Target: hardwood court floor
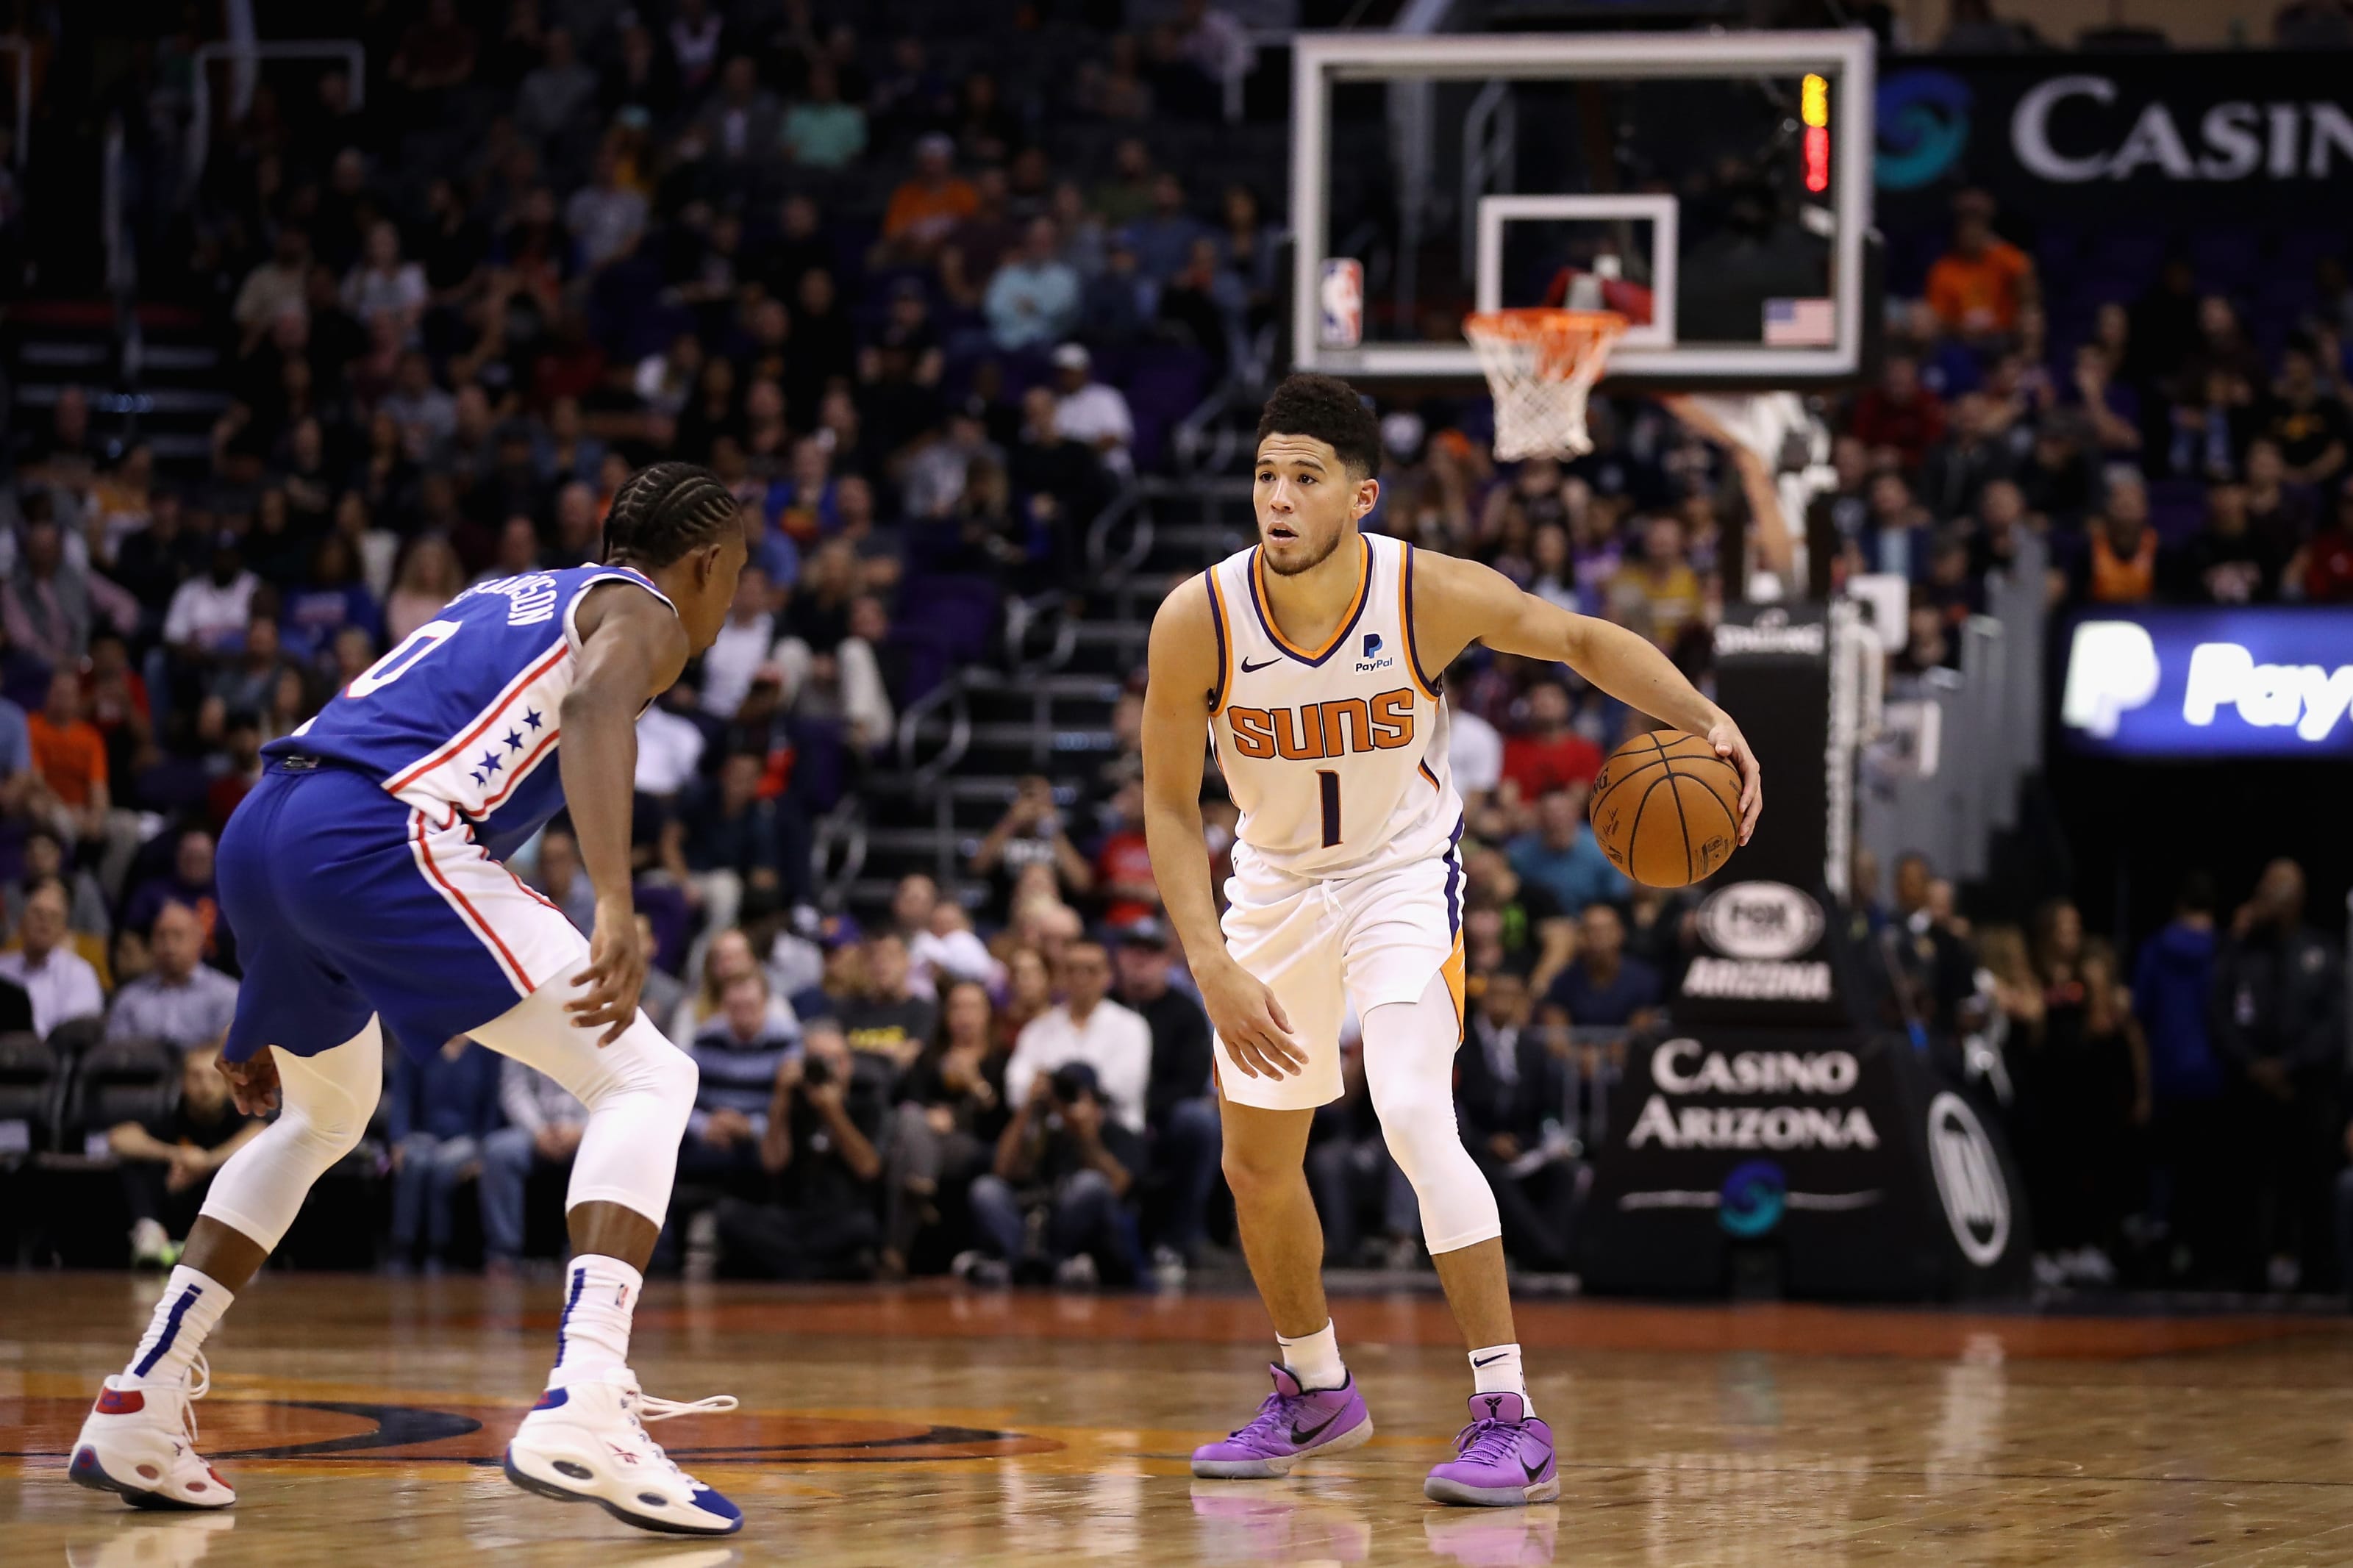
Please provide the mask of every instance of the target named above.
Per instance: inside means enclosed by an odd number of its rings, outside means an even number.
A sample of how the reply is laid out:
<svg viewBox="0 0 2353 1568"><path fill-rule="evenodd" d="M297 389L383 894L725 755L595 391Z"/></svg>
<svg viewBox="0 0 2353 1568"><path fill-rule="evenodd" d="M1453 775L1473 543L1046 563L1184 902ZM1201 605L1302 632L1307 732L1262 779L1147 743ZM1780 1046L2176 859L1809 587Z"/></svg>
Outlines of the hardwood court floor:
<svg viewBox="0 0 2353 1568"><path fill-rule="evenodd" d="M511 1490L494 1458L541 1381L552 1337L554 1288L329 1277L269 1278L248 1291L213 1342L214 1393L200 1407L206 1448L242 1491L229 1515L142 1515L64 1480L64 1452L101 1375L118 1367L160 1285L125 1276L0 1275L0 1563L137 1568L210 1565L832 1563L978 1568L999 1564L1322 1563L1517 1564L2313 1564L2353 1563L2353 1325L2318 1318L2094 1319L1778 1308L1669 1308L1545 1300L1522 1306L1536 1400L1561 1436L1562 1501L1526 1511L1426 1506L1419 1483L1460 1422L1468 1373L1440 1302L1412 1294L1335 1301L1342 1338L1380 1426L1374 1444L1275 1483L1194 1483L1184 1461L1191 1446L1243 1420L1264 1391L1265 1321L1251 1299L966 1295L952 1289L807 1290L656 1284L638 1317L634 1358L652 1391L677 1399L732 1391L744 1411L659 1427L673 1452L745 1508L746 1530L725 1543L670 1541Z"/></svg>

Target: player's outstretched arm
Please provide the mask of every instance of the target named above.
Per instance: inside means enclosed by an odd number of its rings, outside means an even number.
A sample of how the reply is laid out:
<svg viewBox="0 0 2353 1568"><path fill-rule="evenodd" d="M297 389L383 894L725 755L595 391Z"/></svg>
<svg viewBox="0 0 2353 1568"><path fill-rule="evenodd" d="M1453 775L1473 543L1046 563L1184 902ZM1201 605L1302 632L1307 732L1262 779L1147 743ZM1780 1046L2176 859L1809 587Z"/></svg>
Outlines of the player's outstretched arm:
<svg viewBox="0 0 2353 1568"><path fill-rule="evenodd" d="M1211 1023L1242 1071L1255 1078L1295 1076L1306 1063L1273 993L1236 963L1225 948L1216 915L1199 804L1207 721L1212 696L1223 673L1205 582L1196 576L1169 595L1155 616L1148 647L1148 681L1143 722L1145 816L1150 861L1165 910L1185 949Z"/></svg>
<svg viewBox="0 0 2353 1568"><path fill-rule="evenodd" d="M1734 436L1692 395L1675 395L1660 400L1670 414L1725 454L1739 478L1749 511L1759 559L1765 569L1788 581L1793 570L1797 542L1781 506L1772 468L1767 460Z"/></svg>
<svg viewBox="0 0 2353 1568"><path fill-rule="evenodd" d="M678 680L690 653L686 632L673 611L640 588L617 582L592 588L575 616L581 639L577 675L560 709L562 742L558 753L565 793L583 864L596 899L589 965L573 982L581 993L565 1005L577 1027L604 1029L599 1045L617 1040L635 1016L649 959L634 917L630 860L637 717L645 705Z"/></svg>
<svg viewBox="0 0 2353 1568"><path fill-rule="evenodd" d="M1416 637L1441 668L1474 640L1504 653L1567 663L1590 682L1630 707L1704 739L1738 769L1742 779L1740 842L1747 843L1761 811L1761 774L1756 757L1734 720L1701 693L1650 640L1614 624L1569 612L1521 589L1484 564L1417 550Z"/></svg>

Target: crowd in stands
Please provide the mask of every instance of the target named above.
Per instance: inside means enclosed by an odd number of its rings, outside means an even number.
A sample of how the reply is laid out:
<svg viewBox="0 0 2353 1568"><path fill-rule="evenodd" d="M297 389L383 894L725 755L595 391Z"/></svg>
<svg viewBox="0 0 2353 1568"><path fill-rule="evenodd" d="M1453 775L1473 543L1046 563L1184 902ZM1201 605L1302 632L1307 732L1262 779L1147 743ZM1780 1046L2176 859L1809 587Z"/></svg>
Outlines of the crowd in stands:
<svg viewBox="0 0 2353 1568"><path fill-rule="evenodd" d="M2345 335L2353 302L2340 258L2323 254L2292 309L2273 289L2255 321L2225 283L2204 282L2187 250L2167 257L2144 289L2087 298L2079 287L2050 301L2028 253L1998 233L1991 201L1968 192L1957 201L1952 244L1929 269L1925 295L1905 312L1879 381L1851 401L1836 453L1838 485L1810 518L1810 547L1834 583L1855 572L1895 573L1913 584L1917 665L1955 661L1954 626L1982 605L1984 574L2011 559L2021 529L2049 543L2053 605L2353 603L2353 517L2346 489L2353 424Z"/></svg>
<svg viewBox="0 0 2353 1568"><path fill-rule="evenodd" d="M2064 237L2003 234L1992 202L1970 191L1956 198L1951 239L1896 321L1882 376L1846 405L1836 448L1837 485L1808 516L1808 557L1820 582L1891 573L1910 584L1909 645L1894 662L1892 691L1915 673L1959 663L1961 622L1985 608L1988 576L2015 569L2022 540L2040 540L2052 609L2158 604L2242 605L2353 603L2353 366L2343 352L2349 296L2341 257L2323 235L2271 237L2301 272L2252 290L2243 256L2175 244L2136 280L2093 240L2080 266L2046 277L2031 253L2066 255ZM1855 917L1905 959L1891 1010L1997 1059L2028 1182L2043 1279L2104 1284L2115 1279L2248 1289L2341 1286L2353 1245L2353 1186L2332 1220L2328 1194L2346 1162L2348 1041L2341 945L2306 924L2304 870L2282 859L2249 890L2191 877L2174 921L2131 948L2123 931L2095 935L2064 898L1974 931L1919 862L1898 868L1890 906L1869 871L1853 891Z"/></svg>
<svg viewBox="0 0 2353 1568"><path fill-rule="evenodd" d="M940 952L987 966L985 1036L999 1057L1040 1011L1090 1039L1120 1010L1071 1009L1060 922L1005 968L949 910L865 937L814 928L811 824L854 790L904 705L979 647L938 632L940 599L1078 593L1084 528L1270 317L1276 238L1251 188L1195 184L1152 152L1151 125L1220 120L1250 48L1231 14L1195 3L1081 37L1084 67L1045 98L932 59L928 16L679 4L644 11L515 2L489 11L429 0L365 19L366 81L336 64L268 74L248 104L215 121L194 196L132 215L142 300L215 354L226 402L201 459L164 461L79 384L12 430L0 548L0 873L9 893L0 1025L206 1048L219 1039L238 966L210 883L212 843L277 740L471 584L594 559L606 503L632 467L664 457L708 464L740 493L754 558L720 645L639 728L638 897L662 955L648 1004L704 1066L705 1096L682 1161L681 1217L778 1273L907 1266L939 1226L937 1203L903 1201L911 1181L949 1184L961 1216L973 1138L1011 1139L981 1234L1000 1245L1038 1187L1073 1189L1085 1255L1133 1275L1138 1232L1108 1226L1103 1194L1190 1193L1169 1234L1189 1246L1216 1168L1199 1113L1163 1102L1148 1132L1135 1072L1116 1077L1116 1114L1072 1144L1087 1091L1065 1038L1015 1079L975 1076L968 1007L934 984ZM479 1172L485 1254L512 1258L533 1171L569 1157L577 1110L459 1041L394 1075L382 1132L397 1258L446 1252L454 1190ZM150 191L174 185L190 137L184 37L134 67L130 159ZM882 1180L880 1149L896 1162L890 1222L783 1247L744 1205L778 1193L796 1214L833 1214ZM525 858L535 886L584 921L590 896L561 823ZM921 1102L932 1149L882 1124ZM807 963L769 968L780 940Z"/></svg>
<svg viewBox="0 0 2353 1568"><path fill-rule="evenodd" d="M741 495L754 558L721 640L639 728L638 900L658 952L644 1005L702 1073L659 1266L798 1280L955 1271L973 1282L1167 1279L1227 1241L1207 1024L1160 914L1141 833L1138 693L1120 701L1109 761L1027 781L963 868L976 901L909 876L886 910L820 910L811 856L819 821L860 785L907 705L978 647L943 630L957 584L999 597L1084 594L1084 529L1218 377L1250 359L1276 309L1274 190L1201 183L1154 153L1146 122L1215 123L1248 47L1227 14L1192 0L1137 32L1102 32L1082 68L1043 97L934 68L925 37L789 0L756 30L705 0L631 10L428 3L380 8L363 110L339 70L264 80L248 112L218 124L196 199L142 247L142 292L198 321L231 400L193 464L114 440L80 388L14 439L0 510L0 1034L162 1043L184 1070L166 1111L107 1130L138 1258L166 1259L217 1163L251 1131L209 1077L238 964L213 887L212 846L276 740L471 584L593 559L607 500L633 466L661 457L706 462ZM1905 675L1958 660L1957 629L2030 533L2048 543L2052 604L2353 600L2345 270L2325 260L2297 320L2251 321L2184 257L2107 299L2046 278L1988 201L1961 199L1949 247L1895 307L1883 372L1834 410L1836 486L1793 524L1811 592L1887 573L1912 585ZM1890 1022L1918 1021L1956 1061L1997 1064L2052 1281L2138 1277L2242 1284L2336 1278L2328 1185L2346 1145L2342 984L2284 866L2242 903L2193 886L2174 926L2124 955L2057 902L2020 926L1973 923L1920 860L1858 876L1847 917L1891 954ZM1636 716L1558 668L1474 651L1447 673L1454 780L1466 800L1464 933L1472 993L1456 1109L1523 1267L1574 1268L1586 1165L1627 1040L1662 1026L1693 945L1693 899L1626 882L1586 826L1587 788ZM1630 626L1704 679L1712 620L1757 550L1735 459L1651 401L1602 397L1588 458L1496 465L1480 405L1390 407L1379 529L1486 562L1554 603ZM397 1058L370 1152L394 1267L513 1263L546 1241L583 1113L547 1079L460 1039ZM1417 1205L1382 1143L1352 1043L1345 1097L1317 1115L1307 1164L1333 1262L1404 1263L1417 1256ZM577 925L593 913L575 845L559 820L517 865ZM174 78L158 66L141 146L178 167ZM1222 874L1235 814L1210 804L1208 850ZM1102 163L1057 160L1076 124Z"/></svg>

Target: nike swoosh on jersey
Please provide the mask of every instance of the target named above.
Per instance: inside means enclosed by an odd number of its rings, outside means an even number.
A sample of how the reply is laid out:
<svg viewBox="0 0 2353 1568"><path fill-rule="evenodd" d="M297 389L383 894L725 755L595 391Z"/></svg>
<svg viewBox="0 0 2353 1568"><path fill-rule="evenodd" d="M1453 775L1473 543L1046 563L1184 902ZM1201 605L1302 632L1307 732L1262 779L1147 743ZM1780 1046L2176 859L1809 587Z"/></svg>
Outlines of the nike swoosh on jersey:
<svg viewBox="0 0 2353 1568"><path fill-rule="evenodd" d="M1273 667L1282 661L1278 657L1258 664L1253 664L1245 659L1240 664L1240 670L1244 673L1254 673Z"/></svg>

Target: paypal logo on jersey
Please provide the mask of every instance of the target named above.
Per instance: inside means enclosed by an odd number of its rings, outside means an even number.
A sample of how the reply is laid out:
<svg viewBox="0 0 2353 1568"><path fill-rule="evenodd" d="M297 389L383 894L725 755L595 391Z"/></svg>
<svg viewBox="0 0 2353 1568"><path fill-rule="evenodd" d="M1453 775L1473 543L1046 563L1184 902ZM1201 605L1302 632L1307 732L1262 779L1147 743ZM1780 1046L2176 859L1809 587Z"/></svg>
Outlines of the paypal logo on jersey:
<svg viewBox="0 0 2353 1568"><path fill-rule="evenodd" d="M1882 83L1877 91L1875 178L1879 187L1893 190L1916 190L1947 174L1967 148L1970 129L1971 89L1960 79L1939 69L1899 71Z"/></svg>
<svg viewBox="0 0 2353 1568"><path fill-rule="evenodd" d="M1355 668L1358 672L1367 672L1393 667L1394 658L1380 657L1383 647L1383 639L1378 633L1366 633L1362 639L1360 658Z"/></svg>

